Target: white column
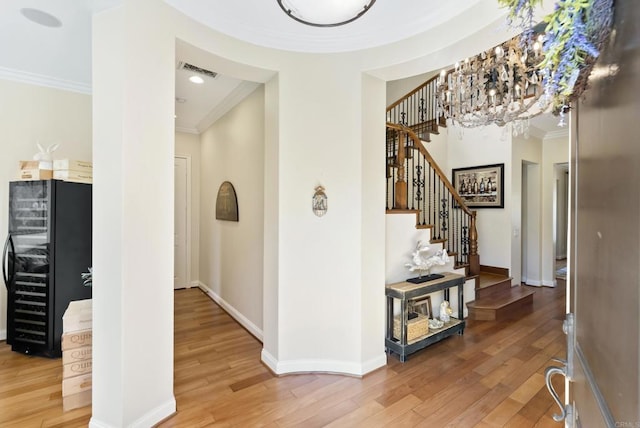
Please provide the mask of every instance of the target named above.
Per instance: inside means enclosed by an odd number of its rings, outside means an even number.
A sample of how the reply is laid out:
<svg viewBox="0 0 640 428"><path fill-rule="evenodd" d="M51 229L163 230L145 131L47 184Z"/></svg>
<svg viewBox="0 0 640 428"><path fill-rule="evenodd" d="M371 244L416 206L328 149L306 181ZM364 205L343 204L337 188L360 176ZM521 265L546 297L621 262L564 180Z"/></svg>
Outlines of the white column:
<svg viewBox="0 0 640 428"><path fill-rule="evenodd" d="M173 113L174 85L174 38L165 19L163 3L147 0L136 0L97 15L94 19L93 42L93 139L94 149L93 225L94 291L93 414L90 427L144 427L153 425L175 411L173 392L173 193L174 119Z"/></svg>
<svg viewBox="0 0 640 428"><path fill-rule="evenodd" d="M277 126L267 125L266 182L273 191L265 190L266 208L265 231L276 231L277 236L265 236L265 254L276 266L265 263L265 346L262 359L277 373L321 371L362 374L385 364L384 339L384 82L371 78L364 79L354 60L338 55L299 55L283 65L276 85L266 91L267 110L277 95ZM326 216L316 217L310 207L314 190L318 184L324 187L329 200Z"/></svg>

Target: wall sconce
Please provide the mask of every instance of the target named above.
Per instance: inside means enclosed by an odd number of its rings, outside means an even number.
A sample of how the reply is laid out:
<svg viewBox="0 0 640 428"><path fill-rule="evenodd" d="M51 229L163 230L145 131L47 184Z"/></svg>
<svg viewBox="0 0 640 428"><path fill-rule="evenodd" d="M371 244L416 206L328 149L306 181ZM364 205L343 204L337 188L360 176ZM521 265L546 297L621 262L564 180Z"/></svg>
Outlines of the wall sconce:
<svg viewBox="0 0 640 428"><path fill-rule="evenodd" d="M327 196L324 192L324 188L322 186L318 186L315 188L315 192L312 199L312 209L315 215L321 217L325 215L327 211L328 207L327 202Z"/></svg>

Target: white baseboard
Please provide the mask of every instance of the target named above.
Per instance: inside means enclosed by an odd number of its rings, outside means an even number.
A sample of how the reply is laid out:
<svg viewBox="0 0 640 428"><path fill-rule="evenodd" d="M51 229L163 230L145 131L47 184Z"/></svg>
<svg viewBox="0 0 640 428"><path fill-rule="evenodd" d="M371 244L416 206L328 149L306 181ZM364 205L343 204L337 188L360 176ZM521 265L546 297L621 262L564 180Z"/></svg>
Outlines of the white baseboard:
<svg viewBox="0 0 640 428"><path fill-rule="evenodd" d="M153 426L176 413L176 402L174 396L170 400L147 413L132 423L126 426L133 428L144 428ZM89 423L89 428L118 428L117 426L113 426L98 420L92 417Z"/></svg>
<svg viewBox="0 0 640 428"><path fill-rule="evenodd" d="M524 283L525 285L534 286L540 287L542 284L540 280L525 280Z"/></svg>
<svg viewBox="0 0 640 428"><path fill-rule="evenodd" d="M273 373L278 374L278 363L277 359L270 354L270 353L263 348L261 352L261 360Z"/></svg>
<svg viewBox="0 0 640 428"><path fill-rule="evenodd" d="M6 330L0 330L0 340L6 340L7 336L7 334Z"/></svg>
<svg viewBox="0 0 640 428"><path fill-rule="evenodd" d="M167 418L172 415L176 413L176 402L173 396L170 400L163 404L157 407L146 414L139 418L130 425L130 427L135 428L145 428L153 426Z"/></svg>
<svg viewBox="0 0 640 428"><path fill-rule="evenodd" d="M556 287L557 284L555 280L550 280L552 281L547 280L543 280L541 283L542 286L552 287Z"/></svg>
<svg viewBox="0 0 640 428"><path fill-rule="evenodd" d="M115 427L105 423L101 421L96 420L96 418L92 416L89 422L88 428L93 428L116 428Z"/></svg>
<svg viewBox="0 0 640 428"><path fill-rule="evenodd" d="M236 309L203 283L197 280L198 287L203 291L215 302L227 312L233 318L246 329L261 342L263 342L263 331L259 328Z"/></svg>
<svg viewBox="0 0 640 428"><path fill-rule="evenodd" d="M384 352L379 356L360 364L349 362L333 360L323 360L307 359L284 361L279 361L263 348L261 355L262 362L270 368L275 374L310 373L331 373L348 375L360 377L387 364L387 358Z"/></svg>

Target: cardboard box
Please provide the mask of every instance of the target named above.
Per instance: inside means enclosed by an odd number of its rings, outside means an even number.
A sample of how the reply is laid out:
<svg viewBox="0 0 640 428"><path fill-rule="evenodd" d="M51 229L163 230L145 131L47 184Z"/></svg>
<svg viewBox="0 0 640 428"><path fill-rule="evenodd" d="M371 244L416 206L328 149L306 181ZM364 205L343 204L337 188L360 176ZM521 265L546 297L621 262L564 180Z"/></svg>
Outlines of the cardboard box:
<svg viewBox="0 0 640 428"><path fill-rule="evenodd" d="M53 178L53 170L33 169L21 169L18 173L17 180L25 181L36 180L49 180Z"/></svg>
<svg viewBox="0 0 640 428"><path fill-rule="evenodd" d="M87 330L92 328L92 299L87 299L83 300L75 301L70 302L63 316L63 333L74 332L82 330Z"/></svg>
<svg viewBox="0 0 640 428"><path fill-rule="evenodd" d="M62 335L62 349L63 351L90 345L92 344L92 330L88 329L89 330L83 330L72 332L66 333Z"/></svg>
<svg viewBox="0 0 640 428"><path fill-rule="evenodd" d="M65 159L53 160L53 171L62 170L71 170L86 173L92 174L93 167L92 162L88 161L84 161Z"/></svg>
<svg viewBox="0 0 640 428"><path fill-rule="evenodd" d="M84 183L91 184L93 180L91 172L83 172L71 170L53 170L53 178L59 180L74 182Z"/></svg>
<svg viewBox="0 0 640 428"><path fill-rule="evenodd" d="M64 379L84 374L91 374L92 370L92 362L91 358L86 360L67 363L63 363L63 378Z"/></svg>
<svg viewBox="0 0 640 428"><path fill-rule="evenodd" d="M85 374L63 379L62 384L62 396L64 397L86 391L91 391L92 385L92 373L87 373L89 374Z"/></svg>
<svg viewBox="0 0 640 428"><path fill-rule="evenodd" d="M63 411L67 411L86 406L90 405L92 401L92 392L90 389L85 391L73 394L67 396L63 396Z"/></svg>
<svg viewBox="0 0 640 428"><path fill-rule="evenodd" d="M53 178L52 162L48 161L30 160L28 161L19 161L17 180L25 181L36 180L48 180Z"/></svg>
<svg viewBox="0 0 640 428"><path fill-rule="evenodd" d="M75 348L63 351L63 355L62 356L64 365L68 364L92 359L92 346L82 346L84 347Z"/></svg>
<svg viewBox="0 0 640 428"><path fill-rule="evenodd" d="M49 170L53 170L53 161L31 160L26 161L19 161L19 170L29 170L36 169Z"/></svg>

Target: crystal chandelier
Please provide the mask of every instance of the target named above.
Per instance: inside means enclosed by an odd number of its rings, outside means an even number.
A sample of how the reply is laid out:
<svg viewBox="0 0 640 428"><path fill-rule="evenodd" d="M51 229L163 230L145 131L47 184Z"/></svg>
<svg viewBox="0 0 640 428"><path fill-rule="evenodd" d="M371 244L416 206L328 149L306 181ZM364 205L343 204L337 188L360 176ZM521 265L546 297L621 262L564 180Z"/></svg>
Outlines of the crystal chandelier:
<svg viewBox="0 0 640 428"><path fill-rule="evenodd" d="M307 25L319 27L333 27L343 25L356 20L369 10L376 0L277 0L278 4L288 16L297 21Z"/></svg>
<svg viewBox="0 0 640 428"><path fill-rule="evenodd" d="M455 64L454 69L447 71L443 70L438 78L437 95L439 112L447 119L451 119L455 125L467 128L496 124L501 127L511 122L514 135L518 133L528 133L528 119L543 113L546 107L544 94L542 70L537 66L543 61L541 35L534 43L524 44L516 37L490 50Z"/></svg>

